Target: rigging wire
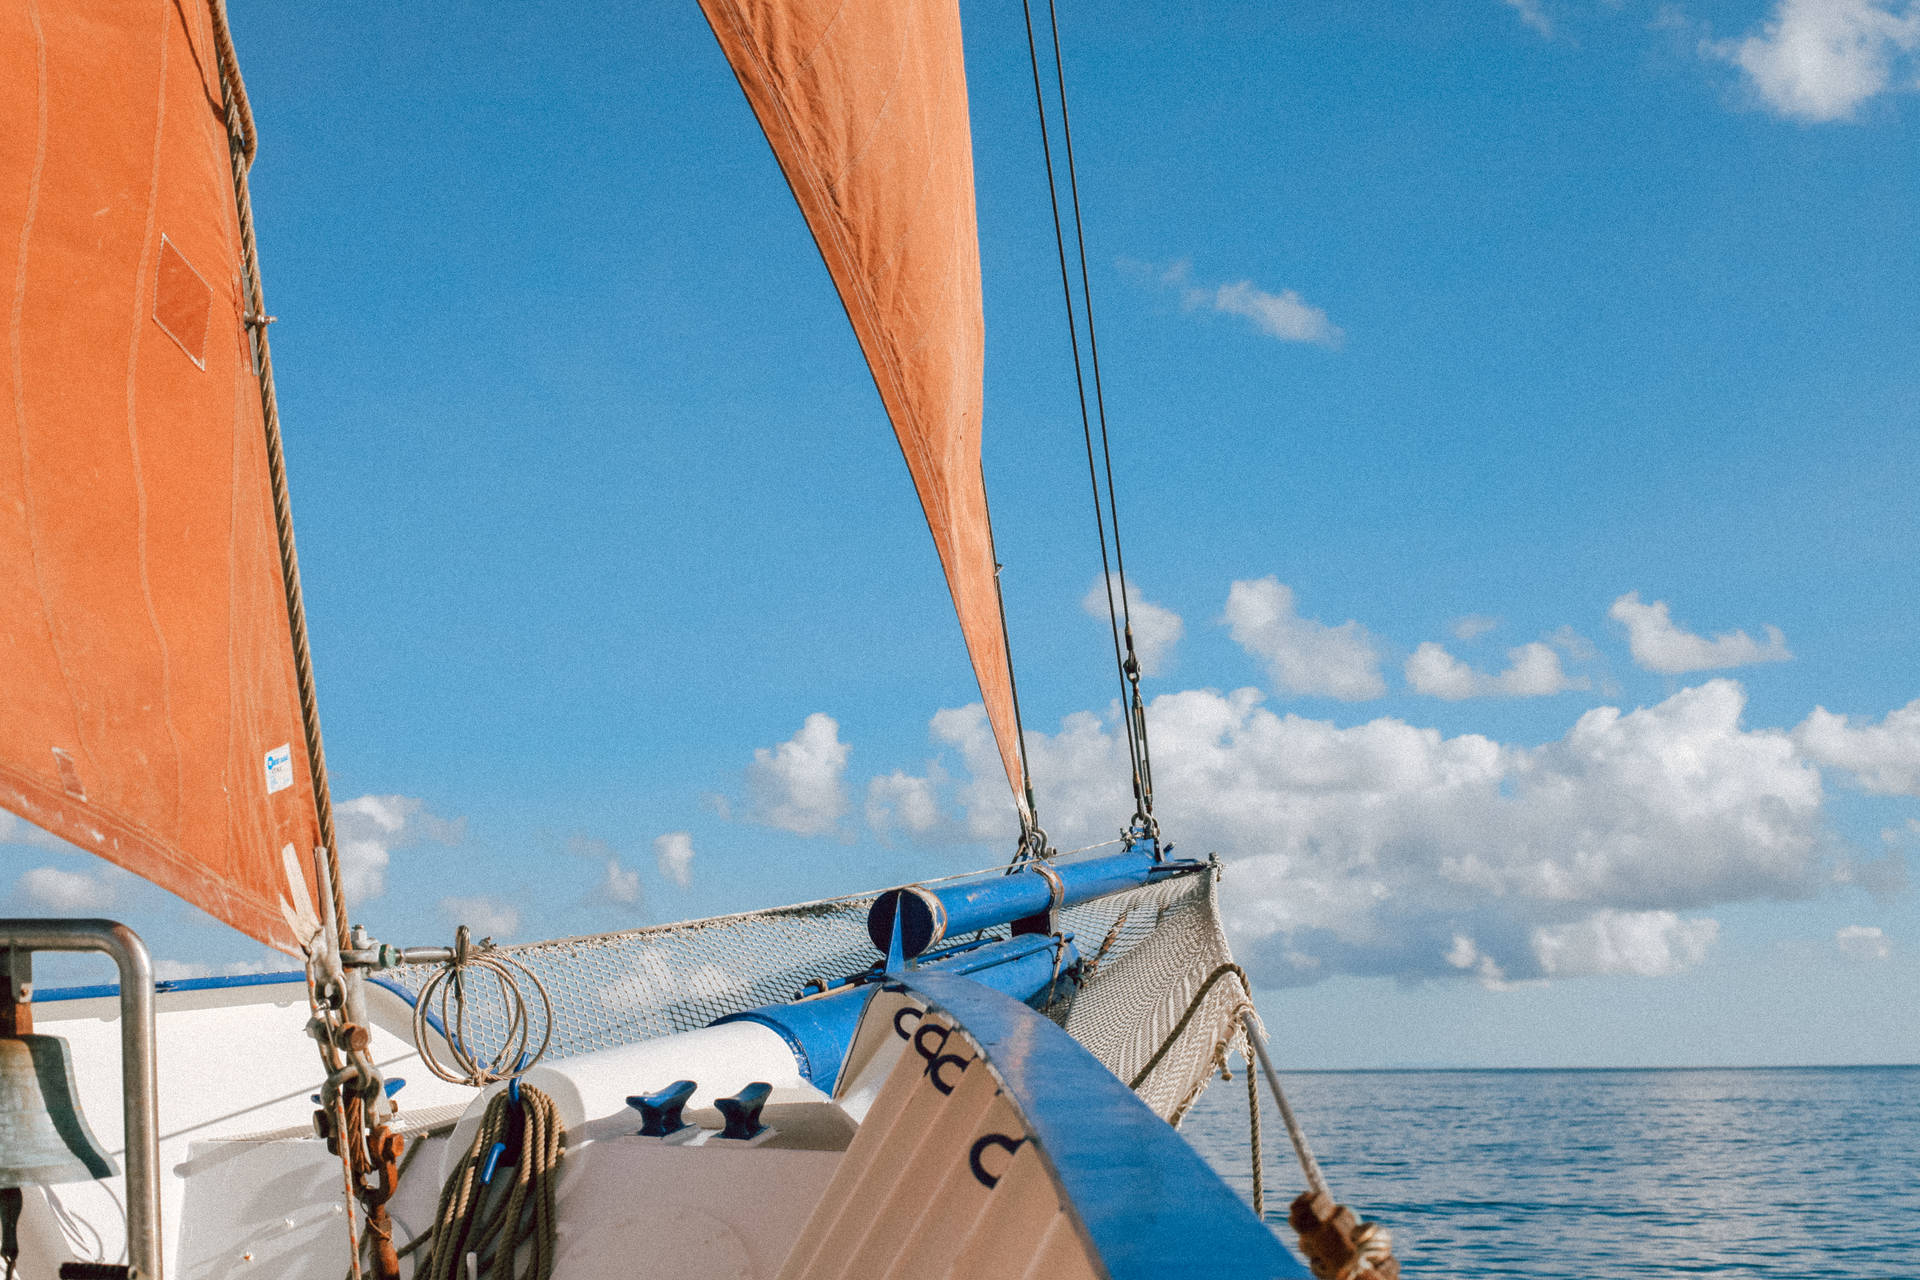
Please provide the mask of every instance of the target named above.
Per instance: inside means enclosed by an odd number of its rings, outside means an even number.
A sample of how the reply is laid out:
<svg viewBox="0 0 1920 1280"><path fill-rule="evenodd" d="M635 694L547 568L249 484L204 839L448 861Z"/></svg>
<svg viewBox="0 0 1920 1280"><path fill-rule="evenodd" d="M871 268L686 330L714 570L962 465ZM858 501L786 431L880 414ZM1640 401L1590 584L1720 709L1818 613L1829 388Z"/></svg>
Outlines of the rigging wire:
<svg viewBox="0 0 1920 1280"><path fill-rule="evenodd" d="M424 1064L439 1079L476 1088L522 1075L544 1056L551 1042L553 1018L551 999L544 984L531 969L486 939L474 946L466 925L457 926L451 958L427 980L414 999L413 1039ZM475 1049L468 1028L468 1004L482 991L488 991L503 1012L506 1024L496 1051L489 1057ZM541 1003L538 1026L542 1035L536 1047L530 1036L536 1022L519 981L524 977ZM441 1060L431 1034L435 1017L451 1063Z"/></svg>
<svg viewBox="0 0 1920 1280"><path fill-rule="evenodd" d="M1119 518L1088 267L1062 53L1057 20L1057 0L1047 0L1067 165L1067 173L1080 271L1097 420L1099 424L1107 495L1107 509L1112 529L1115 563L1120 595L1120 619L1124 633L1126 657L1121 666L1130 688L1133 735L1137 743L1136 784L1140 814L1152 828L1152 777L1144 711L1139 688L1140 670L1131 623L1130 605ZM1112 583L1108 584L1110 623L1112 619Z"/></svg>
<svg viewBox="0 0 1920 1280"><path fill-rule="evenodd" d="M1007 653L1007 669L1009 693L1013 712L1021 776L1021 794L1016 798L1021 830L1019 845L1008 869L1012 870L1034 859L1052 857L1047 835L1039 822L1017 685L1011 655L1011 642L1000 575L1002 567L997 555L990 510L986 513L989 553L994 565L995 598L1001 627L1002 641ZM984 472L981 481L984 493Z"/></svg>
<svg viewBox="0 0 1920 1280"><path fill-rule="evenodd" d="M1158 834L1152 815L1152 792L1144 710L1139 691L1139 667L1132 627L1121 543L1109 436L1099 364L1083 224L1079 199L1055 0L1047 0L1056 89L1060 104L1070 202L1087 330L1087 345L1093 385L1093 408L1090 413L1076 312L1030 0L1022 0L1062 285L1067 311L1076 385L1096 521L1113 648L1121 685L1121 702L1136 804L1135 823L1149 835ZM1101 441L1100 458L1096 462L1092 426L1097 417ZM1108 553L1109 525L1112 533L1113 554ZM1105 482L1104 503L1102 495L1102 469Z"/></svg>

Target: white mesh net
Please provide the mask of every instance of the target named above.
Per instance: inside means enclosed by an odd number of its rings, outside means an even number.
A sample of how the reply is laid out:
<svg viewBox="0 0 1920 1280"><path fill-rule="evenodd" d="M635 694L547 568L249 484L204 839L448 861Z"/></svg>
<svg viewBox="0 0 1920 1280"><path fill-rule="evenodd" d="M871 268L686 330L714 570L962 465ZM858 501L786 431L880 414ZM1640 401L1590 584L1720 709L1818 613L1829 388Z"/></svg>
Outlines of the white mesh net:
<svg viewBox="0 0 1920 1280"><path fill-rule="evenodd" d="M1215 874L1210 871L1130 892L1094 905L1126 899L1121 914L1109 928L1114 945L1093 944L1087 932L1078 939L1090 970L1064 1021L1065 1028L1164 1119L1177 1123L1233 1051L1246 1052L1244 1019L1254 1011L1243 974L1233 960L1217 911Z"/></svg>
<svg viewBox="0 0 1920 1280"><path fill-rule="evenodd" d="M810 982L837 980L874 967L877 958L865 927L874 893L762 911L501 948L540 978L552 1002L551 1060L704 1027L729 1014L791 1000ZM1241 1015L1252 1007L1220 926L1214 895L1215 874L1210 868L1066 909L1062 919L1087 964L1082 986L1069 1005L1049 1012L1162 1117L1178 1122L1231 1050L1242 1047ZM506 1030L506 1007L484 981L469 987L465 1032L477 1049L499 1043ZM436 969L409 965L378 978L416 997ZM1006 936L1005 928L975 936Z"/></svg>

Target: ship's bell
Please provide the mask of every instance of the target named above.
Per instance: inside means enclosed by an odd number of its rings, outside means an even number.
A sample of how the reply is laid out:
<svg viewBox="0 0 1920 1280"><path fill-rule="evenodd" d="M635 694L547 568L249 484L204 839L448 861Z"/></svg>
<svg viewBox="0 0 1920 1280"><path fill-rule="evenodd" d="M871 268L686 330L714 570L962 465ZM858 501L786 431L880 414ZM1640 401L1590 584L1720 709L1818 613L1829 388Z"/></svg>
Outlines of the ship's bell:
<svg viewBox="0 0 1920 1280"><path fill-rule="evenodd" d="M67 1041L58 1035L0 1035L0 1188L56 1184L104 1178L119 1172L112 1159L102 1151L79 1109Z"/></svg>

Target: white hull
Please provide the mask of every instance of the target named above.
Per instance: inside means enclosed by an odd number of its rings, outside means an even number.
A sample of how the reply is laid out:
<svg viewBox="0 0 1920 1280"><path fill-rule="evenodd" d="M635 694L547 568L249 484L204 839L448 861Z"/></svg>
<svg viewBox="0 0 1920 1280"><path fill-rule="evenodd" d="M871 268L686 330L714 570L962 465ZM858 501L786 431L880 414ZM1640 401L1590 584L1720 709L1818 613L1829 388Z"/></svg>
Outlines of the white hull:
<svg viewBox="0 0 1920 1280"><path fill-rule="evenodd" d="M753 1023L735 1023L535 1067L526 1081L553 1096L571 1137L560 1190L561 1277L609 1275L618 1259L632 1257L635 1206L648 1203L649 1232L678 1221L672 1267L658 1275L772 1277L858 1124L800 1078L793 1056L775 1033ZM296 1280L338 1280L347 1272L349 1247L341 1166L311 1129L320 1076L318 1055L303 1029L309 1013L302 981L280 984L161 992L156 1001L163 1240L168 1276L218 1278L254 1275ZM421 1145L391 1206L400 1242L430 1227L440 1189L486 1101L476 1090L434 1078L411 1045L411 1008L383 987L368 986L375 1057L387 1079L401 1078L399 1128ZM834 1150L668 1148L655 1141L620 1142L638 1125L624 1098L682 1077L699 1081L688 1118L719 1126L717 1114L698 1110L758 1079L776 1085L768 1119L811 1105L843 1116L839 1125L814 1117L805 1136ZM36 1004L37 1029L69 1040L83 1110L103 1147L124 1167L117 999L95 997ZM23 1220L22 1280L54 1276L64 1260L120 1260L125 1246L124 1191L116 1180L51 1189L60 1207L98 1247L76 1249L45 1196L30 1188ZM417 1137L467 1114L464 1131Z"/></svg>

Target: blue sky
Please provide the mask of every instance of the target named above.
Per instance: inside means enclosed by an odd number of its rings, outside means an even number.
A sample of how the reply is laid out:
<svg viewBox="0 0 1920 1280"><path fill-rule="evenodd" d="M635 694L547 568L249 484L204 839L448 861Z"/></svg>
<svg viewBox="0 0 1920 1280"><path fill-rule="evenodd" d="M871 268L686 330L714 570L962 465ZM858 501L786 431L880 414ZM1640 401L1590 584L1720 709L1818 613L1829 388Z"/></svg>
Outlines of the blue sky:
<svg viewBox="0 0 1920 1280"><path fill-rule="evenodd" d="M1913 628L1920 408L1920 4L1857 0L1666 4L1457 0L1061 12L1129 566L1160 661L1150 681L1162 817L1184 852L1222 854L1228 917L1286 1061L1304 1066L1920 1061L1920 914L1906 871L1920 835L1920 679ZM394 942L436 942L458 916L520 940L815 898L1003 860L1013 828L929 540L854 341L776 167L694 4L597 14L533 4L500 13L242 5L233 18L263 137L254 186L328 750L361 917ZM1099 577L1019 9L965 3L988 329L986 465L1044 823L1064 847L1108 838L1127 817L1104 626L1082 608ZM261 952L149 887L0 827L4 910L119 914L179 973L259 963Z"/></svg>

